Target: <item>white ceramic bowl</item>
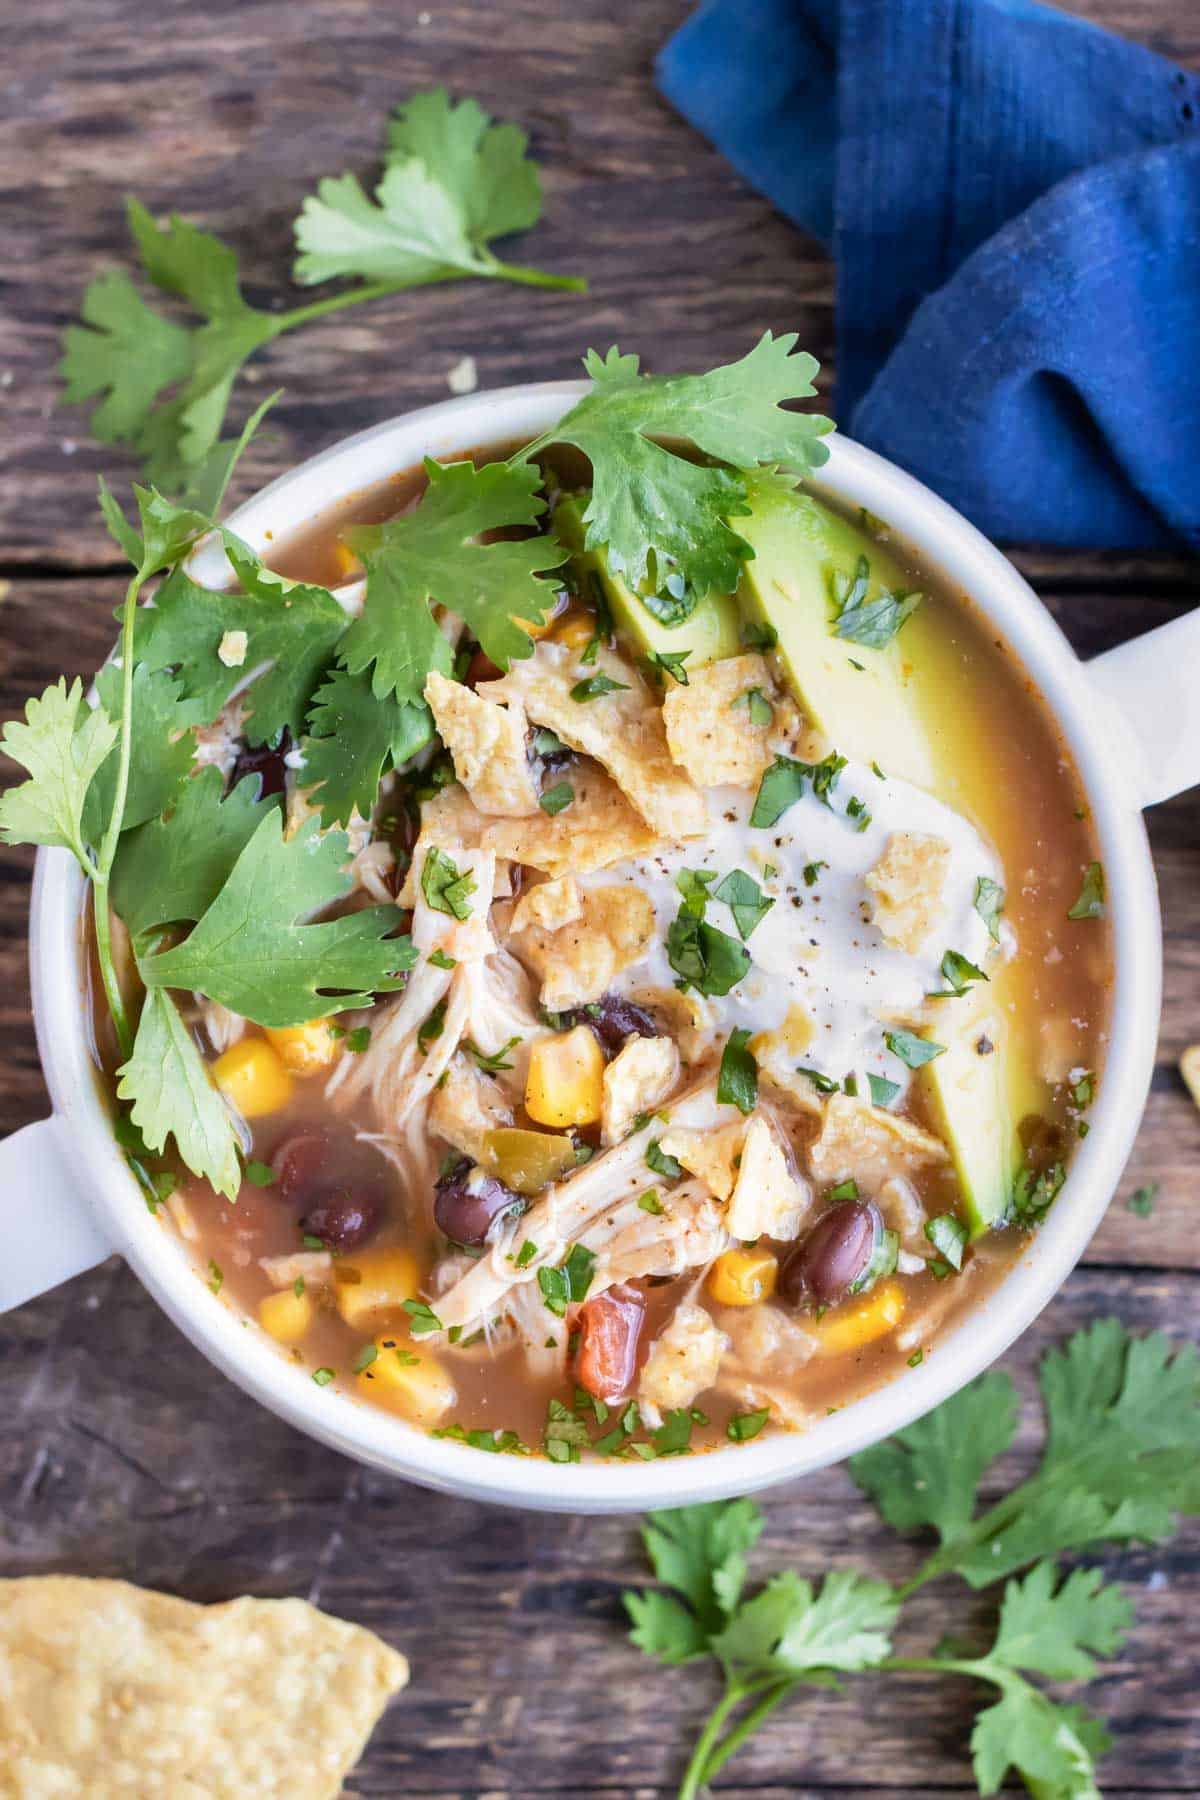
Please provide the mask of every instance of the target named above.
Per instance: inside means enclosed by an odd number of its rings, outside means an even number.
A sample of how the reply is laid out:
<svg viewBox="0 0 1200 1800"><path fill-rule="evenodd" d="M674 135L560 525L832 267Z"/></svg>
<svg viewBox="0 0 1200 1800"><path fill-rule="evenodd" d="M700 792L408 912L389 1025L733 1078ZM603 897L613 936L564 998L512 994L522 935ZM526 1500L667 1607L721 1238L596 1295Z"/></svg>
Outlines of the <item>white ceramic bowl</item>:
<svg viewBox="0 0 1200 1800"><path fill-rule="evenodd" d="M1011 563L966 522L919 483L856 444L836 435L814 490L881 516L927 565L969 596L1016 653L1056 716L1085 783L1103 858L1114 938L1115 981L1104 1079L1064 1189L1036 1239L993 1296L940 1342L924 1364L797 1435L782 1434L714 1453L647 1463L601 1462L566 1465L482 1453L431 1437L333 1387L322 1389L222 1299L215 1298L176 1236L150 1213L111 1133L102 1090L89 1052L81 934L82 878L66 851L39 853L31 907L31 962L35 1021L54 1114L0 1144L0 1185L6 1197L5 1253L0 1271L0 1311L119 1251L182 1331L232 1380L302 1430L371 1466L447 1492L539 1509L601 1513L682 1504L757 1490L836 1462L906 1425L986 1368L1037 1315L1074 1266L1109 1202L1134 1139L1153 1067L1160 1003L1161 947L1156 888L1140 809L1200 779L1200 710L1193 705L1194 673L1200 653L1200 610L1084 666ZM230 522L257 550L281 541L340 500L415 464L426 453L440 457L538 435L580 397L584 383L525 386L448 401L364 432L307 462L239 509Z"/></svg>

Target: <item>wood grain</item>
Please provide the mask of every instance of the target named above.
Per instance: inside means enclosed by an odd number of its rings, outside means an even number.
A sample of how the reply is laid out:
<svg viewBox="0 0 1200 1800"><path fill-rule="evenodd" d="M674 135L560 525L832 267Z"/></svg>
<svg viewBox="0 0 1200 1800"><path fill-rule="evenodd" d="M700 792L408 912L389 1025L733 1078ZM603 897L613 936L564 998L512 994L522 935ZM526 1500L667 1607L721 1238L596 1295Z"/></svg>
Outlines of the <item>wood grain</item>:
<svg viewBox="0 0 1200 1800"><path fill-rule="evenodd" d="M260 357L240 406L282 382L288 395L238 478L242 494L345 433L446 394L446 371L470 352L484 385L569 374L587 342L636 345L650 368L700 367L741 352L764 327L793 328L824 358L833 342L830 266L655 97L652 54L687 10L684 0L546 8L542 0L391 0L212 0L202 9L164 0L151 13L127 0L47 0L4 21L9 105L0 120L0 227L7 252L0 334L0 568L13 579L0 632L0 714L60 673L89 675L108 648L120 585L117 559L94 514L95 473L130 467L88 439L82 412L57 406L57 339L89 278L126 258L120 201L126 190L199 220L235 242L256 304L288 295L289 219L318 176L344 167L370 174L387 107L409 90L441 82L528 126L546 171L547 215L520 255L591 278L585 299L462 285L419 291L330 321ZM667 1800L709 1696L705 1675L653 1671L625 1644L619 1593L643 1573L632 1521L525 1516L435 1497L367 1473L292 1431L215 1373L115 1261L0 1320L0 1509L4 1574L60 1569L122 1576L208 1600L245 1592L306 1594L379 1630L413 1657L414 1684L382 1724L353 1787L370 1800ZM1176 1074L1179 1051L1200 1034L1200 804L1194 795L1155 810L1148 822L1164 900L1166 990L1158 1068L1134 1158L1084 1264L1007 1360L1028 1392L1039 1352L1080 1323L1112 1311L1132 1326L1194 1336L1200 1269L1195 1213L1200 1121ZM912 1679L812 1694L781 1715L726 1773L727 1800L964 1797L974 1792L965 1748L975 1698L965 1686ZM1139 1619L1128 1646L1088 1697L1111 1721L1117 1742L1105 1770L1109 1800L1200 1793L1200 1725L1194 1705L1200 1548L1194 1527L1165 1548L1112 1556L1107 1573L1130 1584ZM1175 616L1194 600L1195 564L1177 556L1074 555L1031 548L1012 553L1085 656ZM920 1553L883 1529L841 1469L772 1494L756 1570L862 1565L899 1578ZM26 853L0 850L0 1028L6 1048L0 1131L44 1111L25 973ZM1081 0L1074 9L1200 68L1200 11L1188 0ZM947 1584L918 1597L905 1628L916 1645L987 1614L988 1605ZM1037 1434L1034 1406L996 1491L1028 1466ZM1127 1210L1131 1189L1153 1181L1160 1193L1150 1220Z"/></svg>

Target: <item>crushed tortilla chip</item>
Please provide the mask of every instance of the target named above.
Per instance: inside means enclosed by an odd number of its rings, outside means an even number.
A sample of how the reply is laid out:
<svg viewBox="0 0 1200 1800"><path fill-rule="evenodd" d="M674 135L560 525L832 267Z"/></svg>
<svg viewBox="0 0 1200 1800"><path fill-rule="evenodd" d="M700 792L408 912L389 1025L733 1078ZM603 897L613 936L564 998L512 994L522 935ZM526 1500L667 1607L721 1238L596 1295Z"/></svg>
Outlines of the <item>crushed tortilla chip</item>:
<svg viewBox="0 0 1200 1800"><path fill-rule="evenodd" d="M733 1192L737 1172L736 1161L745 1133L745 1125L740 1119L726 1125L705 1130L672 1126L662 1134L660 1145L663 1152L676 1158L688 1172L698 1177L718 1200L727 1200Z"/></svg>
<svg viewBox="0 0 1200 1800"><path fill-rule="evenodd" d="M552 729L569 748L594 758L606 768L644 820L659 835L673 841L704 834L708 827L707 808L702 794L675 765L668 749L662 709L631 664L608 650L600 650L590 664L582 664L579 651L565 643L539 642L532 657L514 663L504 676L480 689L490 698L523 704L529 720ZM621 683L619 690L581 701L570 697L578 683L600 676Z"/></svg>
<svg viewBox="0 0 1200 1800"><path fill-rule="evenodd" d="M628 988L626 998L648 1011L665 1025L678 1044L685 1061L694 1062L701 1060L710 1046L715 1032L714 1013L710 1002L693 991L683 992L679 989L648 986Z"/></svg>
<svg viewBox="0 0 1200 1800"><path fill-rule="evenodd" d="M874 897L874 920L885 941L911 954L917 953L939 920L942 908L942 896L951 856L950 846L943 839L927 834L903 831L890 835L883 855L864 878Z"/></svg>
<svg viewBox="0 0 1200 1800"><path fill-rule="evenodd" d="M796 1237L811 1203L811 1190L794 1175L785 1147L768 1120L757 1113L750 1118L741 1147L735 1183L726 1214L726 1225L731 1235L747 1243L763 1236L787 1242Z"/></svg>
<svg viewBox="0 0 1200 1800"><path fill-rule="evenodd" d="M535 926L552 933L582 917L582 901L578 884L572 875L540 883L524 891L513 912L510 929L516 934Z"/></svg>
<svg viewBox="0 0 1200 1800"><path fill-rule="evenodd" d="M424 851L435 844L453 854L455 848L487 846L499 859L524 864L555 878L572 874L581 875L652 852L658 840L606 772L596 764L583 762L571 774L576 798L570 807L553 817L540 811L522 820L487 817L474 806L464 788L457 784L444 789L422 806L420 835L410 870L399 896L400 905L413 906L416 892L413 869L422 866Z"/></svg>
<svg viewBox="0 0 1200 1800"><path fill-rule="evenodd" d="M526 817L539 809L526 748L526 717L518 702L505 707L434 670L426 681L424 697L433 713L438 732L451 756L457 776L479 811L489 816Z"/></svg>
<svg viewBox="0 0 1200 1800"><path fill-rule="evenodd" d="M691 673L687 685L672 685L664 698L663 715L670 755L698 786L732 785L755 786L772 758L767 742L780 731L768 667L762 655L751 653L713 662ZM772 716L762 723L752 719L750 697L755 689L771 708Z"/></svg>
<svg viewBox="0 0 1200 1800"><path fill-rule="evenodd" d="M489 1131L513 1124L513 1113L499 1084L462 1055L456 1055L451 1060L433 1096L428 1117L429 1129L474 1161L481 1161L484 1138Z"/></svg>
<svg viewBox="0 0 1200 1800"><path fill-rule="evenodd" d="M668 1325L652 1345L639 1381L638 1398L644 1409L653 1408L660 1413L688 1407L715 1382L720 1363L729 1341L704 1308L684 1300L676 1309Z"/></svg>
<svg viewBox="0 0 1200 1800"><path fill-rule="evenodd" d="M672 1038L635 1036L630 1039L604 1071L602 1107L602 1144L610 1146L620 1141L632 1130L639 1115L651 1111L666 1099L678 1082L680 1070L679 1052Z"/></svg>
<svg viewBox="0 0 1200 1800"><path fill-rule="evenodd" d="M112 1580L49 1576L0 1581L0 1793L16 1800L184 1800L335 1800L388 1701L408 1680L407 1661L369 1631L326 1615L300 1599L242 1599L207 1607Z"/></svg>
<svg viewBox="0 0 1200 1800"><path fill-rule="evenodd" d="M642 958L654 941L655 913L647 894L631 882L586 889L580 895L580 915L555 931L533 925L513 937L511 947L541 981L541 1005L551 1011L562 1011L599 1000L620 972Z"/></svg>
<svg viewBox="0 0 1200 1800"><path fill-rule="evenodd" d="M1193 1045L1185 1050L1180 1059L1180 1071L1193 1100L1200 1108L1200 1045Z"/></svg>
<svg viewBox="0 0 1200 1800"><path fill-rule="evenodd" d="M909 1176L929 1165L947 1161L949 1154L943 1142L901 1115L874 1106L862 1098L834 1093L825 1104L821 1132L809 1150L810 1165L817 1180L836 1183L851 1177L868 1193L876 1193L890 1176Z"/></svg>

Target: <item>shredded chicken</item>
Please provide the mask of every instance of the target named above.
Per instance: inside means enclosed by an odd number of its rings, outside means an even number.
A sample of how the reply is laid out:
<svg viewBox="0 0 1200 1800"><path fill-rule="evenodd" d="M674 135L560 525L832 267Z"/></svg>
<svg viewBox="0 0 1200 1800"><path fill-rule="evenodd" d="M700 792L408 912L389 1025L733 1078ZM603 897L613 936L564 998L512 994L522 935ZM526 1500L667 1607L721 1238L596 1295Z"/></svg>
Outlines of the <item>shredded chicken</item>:
<svg viewBox="0 0 1200 1800"><path fill-rule="evenodd" d="M559 1264L572 1244L583 1241L593 1248L590 1232L625 1201L639 1197L648 1187L645 1153L652 1139L662 1133L661 1123L654 1120L558 1183L549 1187L510 1230L499 1237L439 1301L438 1315L447 1327L471 1328L485 1316L494 1314L507 1294L516 1285L536 1282L539 1269ZM719 1123L733 1110L716 1103L715 1082L707 1081L671 1104L672 1118L691 1125ZM526 1240L537 1244L537 1255L521 1269L516 1268L515 1253Z"/></svg>

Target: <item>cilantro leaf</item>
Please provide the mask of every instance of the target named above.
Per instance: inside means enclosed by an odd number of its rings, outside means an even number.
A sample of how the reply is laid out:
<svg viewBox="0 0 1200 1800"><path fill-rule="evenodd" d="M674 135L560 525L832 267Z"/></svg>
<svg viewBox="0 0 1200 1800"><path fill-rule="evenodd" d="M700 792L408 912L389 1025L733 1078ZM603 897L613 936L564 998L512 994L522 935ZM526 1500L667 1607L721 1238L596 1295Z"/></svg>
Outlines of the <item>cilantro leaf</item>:
<svg viewBox="0 0 1200 1800"><path fill-rule="evenodd" d="M749 824L757 828L770 827L803 796L811 783L813 794L828 806L841 772L848 764L844 757L832 753L814 765L778 754L762 776L750 817ZM827 865L817 863L808 867L817 870ZM812 885L805 869L806 885Z"/></svg>
<svg viewBox="0 0 1200 1800"><path fill-rule="evenodd" d="M746 1571L746 1557L762 1533L763 1519L757 1506L749 1499L701 1504L655 1512L642 1528L643 1543L657 1579L682 1594L705 1633L719 1630L738 1606Z"/></svg>
<svg viewBox="0 0 1200 1800"><path fill-rule="evenodd" d="M1158 1541L1170 1534L1176 1513L1200 1513L1200 1356L1191 1344L1174 1352L1161 1333L1133 1339L1111 1318L1074 1334L1062 1349L1046 1354L1039 1375L1049 1428L1040 1469L997 1505L973 1517L975 1487L988 1461L1009 1443L1012 1433L1012 1389L1005 1376L984 1376L925 1419L851 1461L851 1476L872 1495L886 1518L902 1530L933 1523L944 1542L923 1568L921 1580L951 1569L979 1588L1057 1552L1105 1542Z"/></svg>
<svg viewBox="0 0 1200 1800"><path fill-rule="evenodd" d="M545 536L483 544L476 541L482 532L533 524L544 510L538 469L529 464L492 463L478 469L468 461L444 465L425 459L428 487L415 511L381 525L355 527L346 536L367 569L367 595L363 613L348 629L341 647L344 664L354 675L372 667L372 691L381 699L394 691L399 700L420 703L430 670L450 674L454 657L429 608L437 600L465 620L489 658L499 666L532 654L532 641L520 621L541 624L555 602L552 585L537 578L562 562L565 552Z"/></svg>
<svg viewBox="0 0 1200 1800"><path fill-rule="evenodd" d="M535 286L583 289L583 282L505 265L486 247L493 238L530 228L541 214L541 188L536 165L526 157L527 137L515 124L494 124L473 99L453 105L443 88L417 96L395 111L389 128L386 166L372 201L353 174L321 180L315 196L308 196L294 225L298 254L293 276L303 286L346 275L388 285L409 286L469 276L515 279Z"/></svg>
<svg viewBox="0 0 1200 1800"><path fill-rule="evenodd" d="M393 906L379 906L318 923L301 922L344 897L349 889L346 836L336 831L320 836L315 819L307 820L295 834L285 838L278 815L264 816L237 860L225 884L182 945L139 959L139 970L147 986L195 989L257 1023L269 1026L295 1025L350 1007L371 1005L374 993L401 987L400 972L411 967L416 957L409 938L388 938L402 916Z"/></svg>
<svg viewBox="0 0 1200 1800"><path fill-rule="evenodd" d="M132 1119L150 1150L161 1151L172 1136L184 1163L197 1175L232 1200L237 1197L241 1176L240 1141L234 1121L212 1081L194 1040L169 993L152 987L146 994L132 1052L118 1072L117 1097L130 1103Z"/></svg>
<svg viewBox="0 0 1200 1800"><path fill-rule="evenodd" d="M183 701L181 685L165 672L154 672L139 664L134 669L129 779L122 816L122 831L129 831L161 813L189 775L196 743L194 727L200 721L195 704ZM108 821L116 798L119 751L115 746L91 784L83 814L84 832L90 841L97 842ZM123 686L120 669L110 661L95 678L99 700L109 718L119 725L123 708Z"/></svg>
<svg viewBox="0 0 1200 1800"><path fill-rule="evenodd" d="M285 727L298 739L314 692L347 625L346 616L336 599L324 588L289 582L267 570L247 546L227 531L222 535L240 586L228 591L202 588L177 566L158 590L153 608L138 609L135 639L137 658L151 669L171 668L202 719L215 719L231 693L261 668L245 690L245 736L252 746L272 741ZM221 661L219 650L227 632L243 630L248 634L245 662L231 668Z"/></svg>
<svg viewBox="0 0 1200 1800"><path fill-rule="evenodd" d="M889 1050L911 1070L916 1070L945 1052L945 1047L905 1029L884 1032L884 1040Z"/></svg>
<svg viewBox="0 0 1200 1800"><path fill-rule="evenodd" d="M753 1111L757 1103L758 1085L758 1073L755 1058L747 1046L751 1035L748 1029L738 1028L731 1032L722 1052L718 1075L717 1100L723 1104L734 1104L745 1116Z"/></svg>
<svg viewBox="0 0 1200 1800"><path fill-rule="evenodd" d="M1104 1585L1100 1570L1077 1568L1058 1586L1057 1566L1049 1559L1038 1564L1021 1580L1011 1580L1006 1584L997 1636L988 1660L1012 1669L1041 1674L1056 1681L1088 1680L1097 1670L1092 1652L1105 1656L1115 1654L1134 1616L1128 1598L1116 1587Z"/></svg>
<svg viewBox="0 0 1200 1800"><path fill-rule="evenodd" d="M609 563L634 586L658 590L675 572L694 595L734 590L748 546L728 521L747 510L747 485L742 470L783 463L799 474L819 466L828 455L820 440L831 422L813 415L782 410L782 401L812 396L816 362L806 354L793 354L795 333L775 338L768 331L746 357L703 375L640 376L637 356L588 351L584 365L594 389L527 451L528 455L551 443L572 443L590 459L593 485L585 515L585 548L607 547ZM725 467L693 463L653 439L683 438Z"/></svg>
<svg viewBox="0 0 1200 1800"><path fill-rule="evenodd" d="M461 921L469 917L472 910L472 896L478 887L472 870L461 871L450 856L437 845L432 845L426 853L421 873L421 888L426 903L433 909Z"/></svg>
<svg viewBox="0 0 1200 1800"><path fill-rule="evenodd" d="M666 945L669 963L682 981L708 996L723 996L746 975L752 965L750 955L739 941L686 910L686 905L668 928Z"/></svg>
<svg viewBox="0 0 1200 1800"><path fill-rule="evenodd" d="M671 1665L679 1665L708 1653L708 1634L699 1619L676 1599L654 1590L632 1591L624 1593L623 1601L633 1625L630 1635L632 1642L645 1653Z"/></svg>
<svg viewBox="0 0 1200 1800"><path fill-rule="evenodd" d="M64 382L64 398L69 404L102 397L90 416L91 433L102 442L137 442L161 391L187 379L192 367L191 334L186 328L159 315L142 300L131 278L116 270L97 278L86 288L80 308L81 324L70 324L64 332L59 373Z"/></svg>
<svg viewBox="0 0 1200 1800"><path fill-rule="evenodd" d="M371 818L382 777L389 769L401 767L434 737L433 721L427 705L389 697L376 698L369 674L352 675L345 667L335 665L318 689L308 713L309 736L303 741L304 767L301 775L310 803L319 807L323 826L348 825L355 811L364 819Z"/></svg>
<svg viewBox="0 0 1200 1800"><path fill-rule="evenodd" d="M986 1373L896 1435L852 1457L848 1466L853 1480L872 1498L887 1522L902 1532L933 1525L943 1543L952 1545L964 1534L974 1515L978 1486L986 1469L1012 1443L1018 1424L1018 1396L1010 1376L995 1371Z"/></svg>
<svg viewBox="0 0 1200 1800"><path fill-rule="evenodd" d="M1058 1705L1025 1682L1011 1686L998 1703L979 1714L971 1739L975 1775L981 1795L997 1793L1010 1766L1018 1769L1030 1792L1041 1800L1102 1800L1095 1776L1095 1762L1109 1748L1110 1738L1082 1708Z"/></svg>
<svg viewBox="0 0 1200 1800"><path fill-rule="evenodd" d="M212 525L211 515L197 508L179 506L153 487L132 486L139 517L140 531L131 526L104 479L100 476L98 500L107 528L134 568L145 577L173 565Z"/></svg>
<svg viewBox="0 0 1200 1800"><path fill-rule="evenodd" d="M28 772L29 779L10 789L0 798L0 835L5 843L55 846L69 849L87 871L88 865L83 822L85 804L92 783L117 741L118 728L101 706L91 710L84 701L81 681L77 679L68 688L64 677L26 704L24 720L8 722L0 736L0 748Z"/></svg>
<svg viewBox="0 0 1200 1800"><path fill-rule="evenodd" d="M834 597L837 610L832 633L837 638L870 648L885 648L925 598L920 592L879 591L873 600L869 598L871 580L869 559L864 554L858 558L854 578L838 578Z"/></svg>
<svg viewBox="0 0 1200 1800"><path fill-rule="evenodd" d="M890 1652L890 1632L898 1610L898 1600L890 1585L846 1570L829 1572L815 1594L811 1584L789 1570L774 1576L754 1598L742 1605L728 1626L712 1639L711 1650L734 1674L778 1673L796 1680L830 1671L856 1671L878 1665Z"/></svg>
<svg viewBox="0 0 1200 1800"><path fill-rule="evenodd" d="M960 953L952 949L946 951L941 961L940 972L947 985L946 989L929 996L930 998L959 997L967 993L975 982L982 981L986 982L990 979L986 973Z"/></svg>
<svg viewBox="0 0 1200 1800"><path fill-rule="evenodd" d="M1001 885L988 876L979 876L976 881L973 905L976 912L986 925L991 939L995 942L1000 942L999 921L1005 902L1005 891Z"/></svg>
<svg viewBox="0 0 1200 1800"><path fill-rule="evenodd" d="M728 905L733 914L740 938L746 942L775 904L774 900L764 897L761 887L751 876L741 869L734 869L713 890L713 898Z"/></svg>
<svg viewBox="0 0 1200 1800"><path fill-rule="evenodd" d="M199 919L215 900L241 853L267 813L278 813L279 797L259 800L260 777L245 776L224 799L221 771L209 765L182 786L173 809L164 816L150 820L122 837L113 867L110 893L115 909L135 938L155 926Z"/></svg>
<svg viewBox="0 0 1200 1800"><path fill-rule="evenodd" d="M1105 881L1102 865L1096 860L1087 865L1080 893L1076 901L1068 911L1067 917L1072 920L1081 920L1101 918L1105 915Z"/></svg>

